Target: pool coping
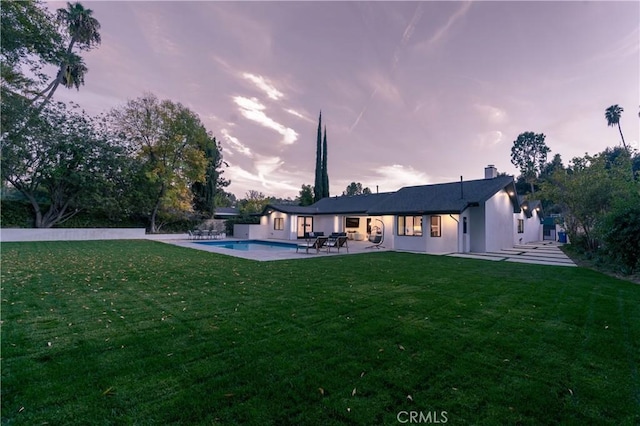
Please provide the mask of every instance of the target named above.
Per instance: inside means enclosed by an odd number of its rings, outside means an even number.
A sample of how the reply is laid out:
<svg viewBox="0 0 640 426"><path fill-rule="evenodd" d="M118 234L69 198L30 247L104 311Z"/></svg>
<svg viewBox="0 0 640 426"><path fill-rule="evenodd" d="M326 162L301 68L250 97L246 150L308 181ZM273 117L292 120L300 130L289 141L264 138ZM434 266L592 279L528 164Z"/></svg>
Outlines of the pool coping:
<svg viewBox="0 0 640 426"><path fill-rule="evenodd" d="M291 260L329 256L333 256L371 252L365 248L371 244L367 242L356 242L349 241L349 253L343 248L338 252L334 250L329 252L322 250L318 253L311 251L307 254L305 250L295 251L291 250L275 251L245 251L229 249L212 245L202 244L198 244L199 240L158 240L162 242L182 247L226 255L249 260L262 261ZM274 242L281 243L296 244L296 242L289 240L265 239L257 239L225 238L227 239L213 240L211 242L238 241L260 241L274 243Z"/></svg>

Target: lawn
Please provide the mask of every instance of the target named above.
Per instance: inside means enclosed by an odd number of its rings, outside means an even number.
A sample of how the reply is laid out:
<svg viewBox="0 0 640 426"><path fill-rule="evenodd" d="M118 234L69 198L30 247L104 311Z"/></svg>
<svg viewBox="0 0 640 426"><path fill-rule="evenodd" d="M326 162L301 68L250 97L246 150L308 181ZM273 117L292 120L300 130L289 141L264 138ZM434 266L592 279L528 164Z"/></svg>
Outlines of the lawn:
<svg viewBox="0 0 640 426"><path fill-rule="evenodd" d="M389 252L342 256L307 256L304 260L256 262L146 241L6 243L2 244L2 424L119 424L391 425L409 422L411 415L455 425L640 424L640 286L581 268L551 267Z"/></svg>

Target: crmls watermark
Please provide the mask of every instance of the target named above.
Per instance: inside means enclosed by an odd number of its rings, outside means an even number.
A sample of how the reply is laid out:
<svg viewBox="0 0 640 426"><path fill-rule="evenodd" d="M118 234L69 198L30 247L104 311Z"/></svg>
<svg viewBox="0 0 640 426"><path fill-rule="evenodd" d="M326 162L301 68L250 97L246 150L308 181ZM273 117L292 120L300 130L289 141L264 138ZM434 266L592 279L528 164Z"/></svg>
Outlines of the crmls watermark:
<svg viewBox="0 0 640 426"><path fill-rule="evenodd" d="M448 411L399 411L396 417L398 422L404 424L444 424L448 422Z"/></svg>

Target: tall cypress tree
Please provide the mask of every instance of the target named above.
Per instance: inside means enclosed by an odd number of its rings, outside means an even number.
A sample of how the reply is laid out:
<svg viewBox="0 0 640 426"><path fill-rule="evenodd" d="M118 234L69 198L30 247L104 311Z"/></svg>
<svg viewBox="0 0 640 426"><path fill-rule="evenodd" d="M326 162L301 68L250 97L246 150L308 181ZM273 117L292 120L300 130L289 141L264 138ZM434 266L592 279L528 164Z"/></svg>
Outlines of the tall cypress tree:
<svg viewBox="0 0 640 426"><path fill-rule="evenodd" d="M316 163L315 173L314 192L314 202L318 201L322 198L324 194L323 183L322 150L322 143L321 120L321 112L320 112L318 128L317 133L317 140Z"/></svg>
<svg viewBox="0 0 640 426"><path fill-rule="evenodd" d="M322 170L323 193L323 197L329 197L329 181L327 169L327 146L326 125L324 130L323 147Z"/></svg>

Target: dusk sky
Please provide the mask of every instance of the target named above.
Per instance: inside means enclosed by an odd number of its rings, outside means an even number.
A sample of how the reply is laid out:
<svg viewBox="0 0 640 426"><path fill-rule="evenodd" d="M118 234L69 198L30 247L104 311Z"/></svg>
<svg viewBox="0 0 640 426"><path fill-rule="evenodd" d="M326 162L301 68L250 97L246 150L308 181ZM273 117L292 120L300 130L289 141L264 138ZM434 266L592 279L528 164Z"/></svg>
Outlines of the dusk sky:
<svg viewBox="0 0 640 426"><path fill-rule="evenodd" d="M222 144L230 192L243 199L250 188L271 196L296 198L303 183L313 185L318 117L320 110L327 128L330 195L340 195L353 180L380 192L395 191L403 186L482 178L485 165L494 163L500 172L519 173L510 162L511 143L525 130L545 134L551 157L560 152L565 164L573 157L596 153L621 143L617 128L608 127L603 113L612 103L624 107L621 123L626 142L638 149L640 89L640 2L485 2L93 2L83 1L101 24L102 45L83 55L89 69L81 91L60 88L55 97L79 103L89 114L99 114L150 91L160 98L180 102L194 111ZM53 10L66 3L50 2Z"/></svg>

